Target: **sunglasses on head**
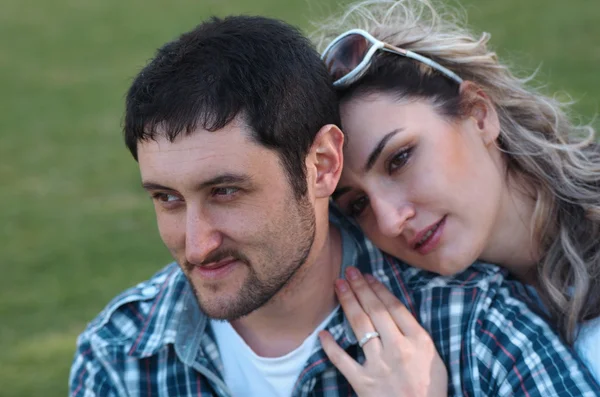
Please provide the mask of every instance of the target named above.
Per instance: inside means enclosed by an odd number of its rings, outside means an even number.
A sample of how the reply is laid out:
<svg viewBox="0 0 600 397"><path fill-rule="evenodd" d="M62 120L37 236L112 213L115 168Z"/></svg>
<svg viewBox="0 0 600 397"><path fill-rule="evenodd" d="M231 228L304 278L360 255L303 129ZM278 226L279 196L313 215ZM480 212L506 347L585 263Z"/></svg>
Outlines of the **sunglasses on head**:
<svg viewBox="0 0 600 397"><path fill-rule="evenodd" d="M342 88L347 86L358 80L368 69L374 55L379 50L385 51L419 61L431 67L459 84L463 81L458 75L434 61L428 58L408 50L397 47L383 42L377 39L364 30L358 29L352 29L340 35L329 44L322 54L322 59L325 63L330 74L334 80L334 86L337 88Z"/></svg>

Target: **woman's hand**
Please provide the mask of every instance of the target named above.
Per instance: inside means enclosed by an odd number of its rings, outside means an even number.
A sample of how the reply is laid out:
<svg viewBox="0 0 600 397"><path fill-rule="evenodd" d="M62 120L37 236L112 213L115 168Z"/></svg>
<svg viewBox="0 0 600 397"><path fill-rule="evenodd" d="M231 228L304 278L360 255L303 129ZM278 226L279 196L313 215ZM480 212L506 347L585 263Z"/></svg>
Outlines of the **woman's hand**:
<svg viewBox="0 0 600 397"><path fill-rule="evenodd" d="M429 335L400 301L382 284L369 274L363 277L357 269L351 267L346 270L347 281L341 280L336 281L336 293L340 303L359 341L363 340L363 349L366 359L364 364L360 365L341 348L327 331L322 331L319 335L323 347L330 360L346 378L359 397L410 396L447 396L447 371ZM374 332L378 332L378 337L364 338Z"/></svg>

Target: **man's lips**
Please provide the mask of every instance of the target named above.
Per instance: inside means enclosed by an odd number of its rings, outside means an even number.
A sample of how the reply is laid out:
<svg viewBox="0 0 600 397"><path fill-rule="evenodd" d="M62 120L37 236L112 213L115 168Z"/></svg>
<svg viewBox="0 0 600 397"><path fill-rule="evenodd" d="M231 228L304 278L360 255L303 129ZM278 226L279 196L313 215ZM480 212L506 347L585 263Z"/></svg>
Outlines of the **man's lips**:
<svg viewBox="0 0 600 397"><path fill-rule="evenodd" d="M210 262L206 264L193 266L190 271L192 274L196 274L196 276L206 280L211 280L215 281L224 278L238 267L242 262L236 258L228 257L230 258L223 259L216 262Z"/></svg>
<svg viewBox="0 0 600 397"><path fill-rule="evenodd" d="M212 262L204 265L198 265L199 268L210 270L218 269L218 268L226 266L237 260L233 258L225 258L227 259L223 259L216 262Z"/></svg>

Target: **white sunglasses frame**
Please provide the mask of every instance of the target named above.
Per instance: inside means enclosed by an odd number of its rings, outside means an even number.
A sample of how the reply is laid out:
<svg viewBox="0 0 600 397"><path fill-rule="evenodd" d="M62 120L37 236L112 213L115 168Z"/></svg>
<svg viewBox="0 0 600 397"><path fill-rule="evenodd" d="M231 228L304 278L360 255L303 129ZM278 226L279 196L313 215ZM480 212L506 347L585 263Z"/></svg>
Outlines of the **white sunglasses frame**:
<svg viewBox="0 0 600 397"><path fill-rule="evenodd" d="M351 84L359 79L368 69L374 55L379 50L386 51L418 61L429 66L443 74L460 85L464 81L458 75L436 62L428 58L414 52L388 44L377 39L366 31L361 29L352 29L343 33L333 40L324 50L321 57L324 61L325 56L332 47L347 36L354 34L358 34L365 38L373 44L369 49L361 62L350 72L333 83L334 86L340 88Z"/></svg>

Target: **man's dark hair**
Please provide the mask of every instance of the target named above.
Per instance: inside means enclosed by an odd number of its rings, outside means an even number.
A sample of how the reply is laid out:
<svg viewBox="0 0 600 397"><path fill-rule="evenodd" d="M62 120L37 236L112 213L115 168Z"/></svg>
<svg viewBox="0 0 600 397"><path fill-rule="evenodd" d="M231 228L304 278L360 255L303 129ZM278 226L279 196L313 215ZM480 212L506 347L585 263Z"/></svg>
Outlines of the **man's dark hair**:
<svg viewBox="0 0 600 397"><path fill-rule="evenodd" d="M135 79L127 94L124 130L126 144L137 161L137 142L156 138L158 126L171 142L181 134L188 134L200 127L213 132L222 128L239 115L250 128L252 136L256 141L278 153L296 196L301 197L307 192L305 159L319 129L325 124L340 124L337 98L329 75L317 52L299 30L281 21L261 17L233 16L222 19L212 18L159 49L156 55Z"/></svg>

